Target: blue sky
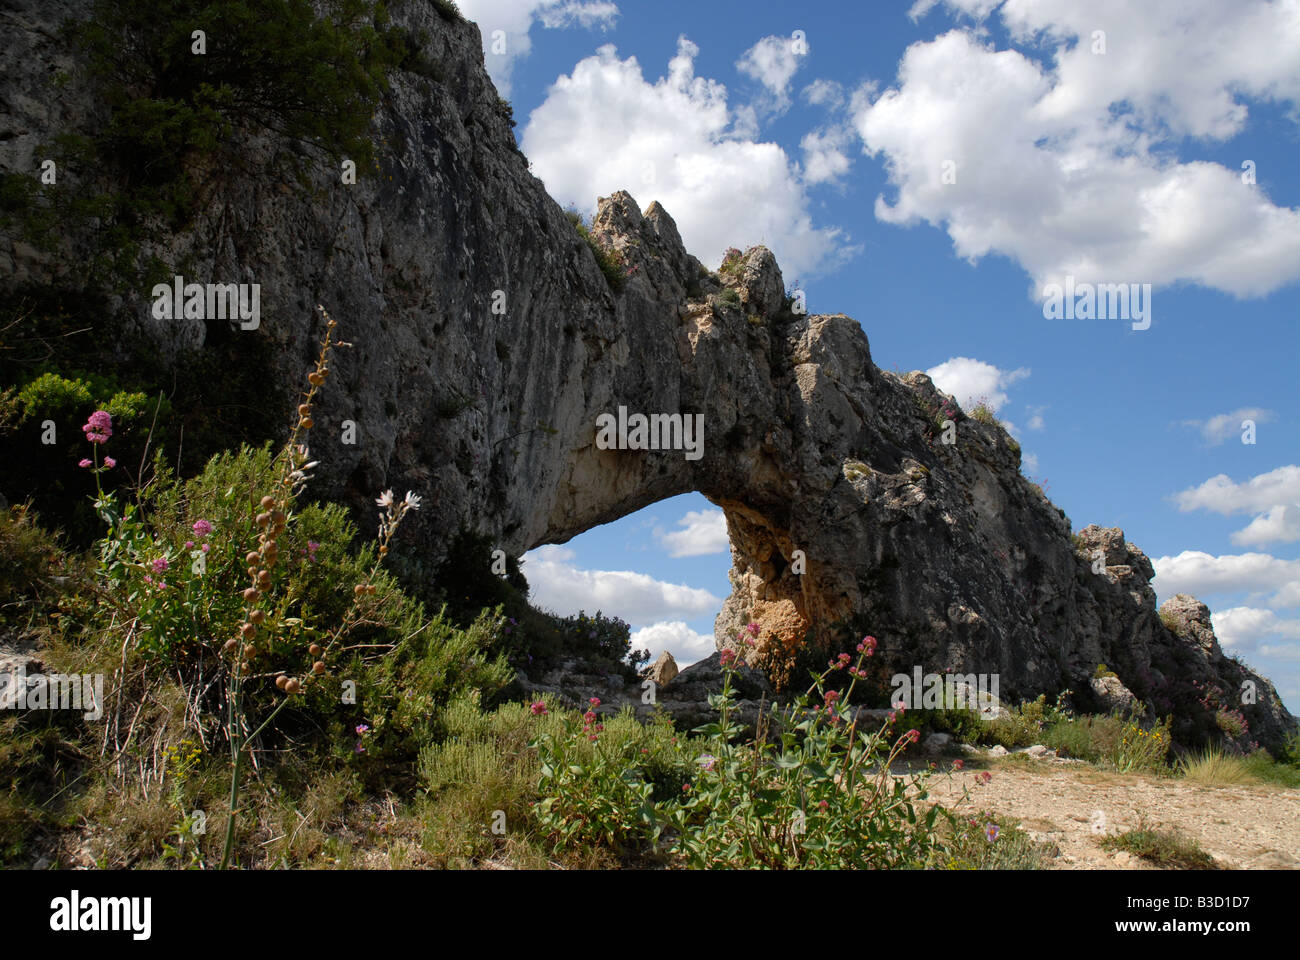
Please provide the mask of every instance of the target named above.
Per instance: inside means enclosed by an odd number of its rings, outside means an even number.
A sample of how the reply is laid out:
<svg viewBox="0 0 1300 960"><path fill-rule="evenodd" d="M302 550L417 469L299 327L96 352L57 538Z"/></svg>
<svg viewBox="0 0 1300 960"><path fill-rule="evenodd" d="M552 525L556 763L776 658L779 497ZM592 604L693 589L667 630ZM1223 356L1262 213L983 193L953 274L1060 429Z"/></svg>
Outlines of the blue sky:
<svg viewBox="0 0 1300 960"><path fill-rule="evenodd" d="M658 199L676 219L689 249L715 268L725 247L766 243L816 312L844 312L862 323L879 367L926 370L959 401L986 396L1023 445L1026 475L1039 480L1076 525L1118 526L1155 561L1159 599L1189 591L1211 606L1222 643L1275 681L1292 711L1300 712L1300 442L1294 419L1300 305L1300 3L1284 2L980 0L922 3L551 0L460 0L483 32L489 70L514 107L519 139L537 174L560 203L592 210L597 196L626 188L643 207ZM693 494L666 501L562 545L533 551L524 567L539 601L563 613L598 605L631 621L641 641L687 662L712 651L712 620L728 591L729 551L719 510ZM1080 282L1152 284L1152 325L1136 331L1126 319L1044 319L1042 292L1069 274ZM1242 443L1242 420L1256 422L1255 444Z"/></svg>

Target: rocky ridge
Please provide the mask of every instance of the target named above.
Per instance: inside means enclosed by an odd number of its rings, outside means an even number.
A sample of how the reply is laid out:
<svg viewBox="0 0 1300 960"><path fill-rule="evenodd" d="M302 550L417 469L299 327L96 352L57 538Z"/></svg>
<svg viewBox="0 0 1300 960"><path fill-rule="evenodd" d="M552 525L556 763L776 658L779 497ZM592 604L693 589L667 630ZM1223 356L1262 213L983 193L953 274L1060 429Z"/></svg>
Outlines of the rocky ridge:
<svg viewBox="0 0 1300 960"><path fill-rule="evenodd" d="M283 143L250 135L247 152L266 161L267 176L239 181L212 174L210 201L189 230L157 239L154 251L199 280L260 283L263 319L258 330L233 332L203 320L154 320L148 290L119 290L119 310L165 354L200 349L214 335L246 337L292 383L309 367L321 327L313 306L325 304L353 346L338 353L313 434L317 494L346 502L367 517L374 491L387 487L417 490L428 504L404 530L408 548L432 566L463 528L483 533L512 555L569 538L670 496L697 490L725 511L732 548L731 592L716 622L717 643L728 646L748 621L762 628L756 663L780 687L809 659L847 648L866 632L878 637L880 671L998 675L1004 702L1072 690L1079 707L1103 709L1127 693L1179 717L1175 733L1188 742L1214 727L1219 710L1240 708L1253 739L1275 746L1296 726L1269 682L1221 653L1204 606L1178 597L1157 611L1149 559L1117 529L1090 526L1072 535L1070 522L1020 470L1019 446L998 424L967 416L922 373L893 374L873 365L866 331L880 319L792 313L779 267L769 250L754 246L716 275L687 252L669 212L620 192L600 200L591 235L621 262L627 281L616 293L588 247L517 150L508 115L483 67L477 27L442 16L429 4L401 4L393 19L428 37L424 53L438 77L398 72L374 119L379 175L343 186L334 168L318 167L310 190L272 172ZM4 13L9 40L0 56L0 172L31 172L39 147L96 115L93 91L75 80L56 97L41 94L72 61L54 27L65 16L85 16L86 0L13 0ZM596 444L596 419L621 407L633 413L703 415L704 445L697 461L677 451L608 450ZM0 286L75 284L75 269L39 254L18 237L0 236ZM1092 686L1096 665L1107 664L1119 685ZM339 441L344 421L357 425L358 443ZM691 683L688 669L665 688Z"/></svg>

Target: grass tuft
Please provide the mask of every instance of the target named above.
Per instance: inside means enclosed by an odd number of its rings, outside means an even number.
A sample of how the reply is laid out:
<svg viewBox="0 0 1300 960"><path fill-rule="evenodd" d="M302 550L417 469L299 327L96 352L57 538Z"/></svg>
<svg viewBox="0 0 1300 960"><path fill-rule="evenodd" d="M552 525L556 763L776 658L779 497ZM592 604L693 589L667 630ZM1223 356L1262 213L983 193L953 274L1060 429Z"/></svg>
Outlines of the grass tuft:
<svg viewBox="0 0 1300 960"><path fill-rule="evenodd" d="M1221 865L1212 856L1202 849L1197 841L1175 830L1160 830L1141 823L1138 828L1101 840L1104 849L1125 851L1157 865L1173 869L1196 870L1220 869Z"/></svg>

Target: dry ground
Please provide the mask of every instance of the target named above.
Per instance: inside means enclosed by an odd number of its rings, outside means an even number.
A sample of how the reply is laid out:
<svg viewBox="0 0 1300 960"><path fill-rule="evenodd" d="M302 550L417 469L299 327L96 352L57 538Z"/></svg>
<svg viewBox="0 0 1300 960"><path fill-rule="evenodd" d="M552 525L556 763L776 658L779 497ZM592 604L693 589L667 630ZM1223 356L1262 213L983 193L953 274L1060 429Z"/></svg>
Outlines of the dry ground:
<svg viewBox="0 0 1300 960"><path fill-rule="evenodd" d="M1149 865L1126 853L1106 851L1099 843L1104 833L1120 833L1137 827L1140 821L1161 829L1176 828L1192 838L1225 867L1243 869L1300 869L1300 790L1270 785L1203 786L1180 779L1109 772L1084 764L1064 764L1047 760L1016 759L987 766L993 779L986 785L977 784L978 769L968 769L930 778L931 797L950 807L961 799L963 790L970 790L970 799L959 809L981 809L1015 818L1036 839L1055 845L1059 852L1051 864L1059 869L1135 869Z"/></svg>

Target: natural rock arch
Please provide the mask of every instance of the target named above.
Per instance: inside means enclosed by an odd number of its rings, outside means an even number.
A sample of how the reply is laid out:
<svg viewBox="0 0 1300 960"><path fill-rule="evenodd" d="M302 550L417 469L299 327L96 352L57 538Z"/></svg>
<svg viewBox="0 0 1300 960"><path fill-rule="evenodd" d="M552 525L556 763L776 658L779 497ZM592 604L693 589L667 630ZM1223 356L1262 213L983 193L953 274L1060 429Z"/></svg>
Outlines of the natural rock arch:
<svg viewBox="0 0 1300 960"><path fill-rule="evenodd" d="M349 502L364 516L382 486L416 489L427 498L407 545L434 562L457 530L472 526L515 554L577 533L679 492L700 491L726 512L733 548L732 590L716 628L723 643L751 618L764 625L766 639L792 655L807 629L838 625L878 636L884 661L929 672L999 673L1004 697L1087 690L1090 671L1103 662L1139 697L1174 704L1188 723L1196 708L1192 680L1232 690L1256 681L1259 702L1243 708L1261 743L1277 743L1294 725L1268 682L1221 655L1202 607L1180 601L1186 626L1176 635L1157 616L1149 561L1116 530L1085 529L1072 541L1067 518L1019 473L1019 449L999 426L940 411L945 399L923 374L894 375L875 368L863 328L845 316L798 316L787 312L781 275L770 253L755 247L717 279L687 253L671 217L655 203L644 212L623 192L602 202L592 230L597 242L619 254L629 274L621 292L612 290L588 246L527 167L483 64L477 26L440 17L431 5L407 4L393 11L394 23L428 38L423 54L438 76L398 72L375 117L381 175L347 186L331 163L321 163L309 192L271 163L256 182L215 182L191 228L155 239L144 252L187 265L191 280L258 282L262 292L262 326L237 335L271 359L284 383L298 383L319 339L316 303L327 305L353 347L338 351L313 434L317 494ZM11 132L0 155L0 172L25 174L55 135L79 132L97 109L93 91L75 79L49 104L18 96L0 98L0 128ZM11 89L44 89L73 62L48 20L86 15L88 0L60 0L51 7L19 0L23 13L0 56ZM596 449L596 417L623 405L633 412L704 415L703 457ZM52 261L6 235L0 241L4 285L76 286L77 260ZM203 345L203 321L155 321L146 290L121 291L123 314L164 352ZM248 138L247 153L264 159L287 147L261 136ZM355 424L357 443L340 440L343 422ZM955 443L943 443L945 417L953 422ZM792 569L796 549L804 552L806 573ZM76 190L78 170L59 181Z"/></svg>

